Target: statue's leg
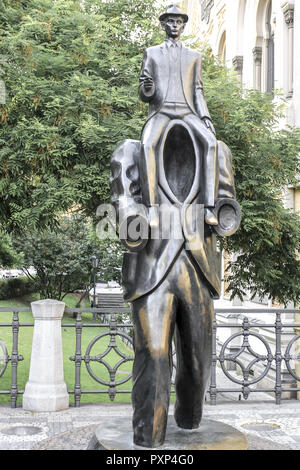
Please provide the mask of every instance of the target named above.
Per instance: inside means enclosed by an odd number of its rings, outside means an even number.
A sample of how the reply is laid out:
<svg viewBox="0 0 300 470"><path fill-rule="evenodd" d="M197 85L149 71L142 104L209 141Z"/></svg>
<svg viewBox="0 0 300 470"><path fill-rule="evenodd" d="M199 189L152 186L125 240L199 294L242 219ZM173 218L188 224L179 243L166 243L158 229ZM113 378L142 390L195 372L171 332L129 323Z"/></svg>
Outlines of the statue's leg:
<svg viewBox="0 0 300 470"><path fill-rule="evenodd" d="M140 177L143 201L143 204L149 207L158 203L158 178L156 154L159 142L166 127L170 119L166 114L159 113L152 117L146 124L143 130L141 138L141 147L140 170Z"/></svg>
<svg viewBox="0 0 300 470"><path fill-rule="evenodd" d="M219 181L218 198L235 198L236 194L235 193L235 188L233 171L232 166L232 155L230 150L226 144L222 141L218 141L218 150L219 172Z"/></svg>
<svg viewBox="0 0 300 470"><path fill-rule="evenodd" d="M166 430L171 382L171 370L169 356L169 352L174 329L176 302L174 295L169 292L169 284L167 278L153 293L138 299L132 303L134 330L134 342L135 356L133 368L133 386L132 393L134 444L146 447L155 447L163 444Z"/></svg>
<svg viewBox="0 0 300 470"><path fill-rule="evenodd" d="M217 140L213 133L208 129L200 118L193 114L189 114L182 118L190 127L196 138L203 145L204 151L204 205L207 207L214 207L218 194L219 173L218 166L218 145Z"/></svg>
<svg viewBox="0 0 300 470"><path fill-rule="evenodd" d="M177 360L176 383L176 400L174 416L178 426L187 429L193 429L198 427L200 423L207 384L210 376L212 357L213 304L208 287L186 252L182 252L180 270L178 271L179 265L177 261L177 271L178 275L177 290L178 304L176 320L176 350Z"/></svg>

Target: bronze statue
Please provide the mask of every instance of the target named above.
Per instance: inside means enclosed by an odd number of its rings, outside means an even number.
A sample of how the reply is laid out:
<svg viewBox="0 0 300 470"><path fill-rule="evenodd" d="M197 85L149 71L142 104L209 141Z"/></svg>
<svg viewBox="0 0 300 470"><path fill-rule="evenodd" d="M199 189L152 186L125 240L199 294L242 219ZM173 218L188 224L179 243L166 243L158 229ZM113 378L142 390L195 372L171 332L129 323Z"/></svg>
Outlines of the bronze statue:
<svg viewBox="0 0 300 470"><path fill-rule="evenodd" d="M239 226L241 214L235 195L230 149L224 143L217 140L203 93L201 62L201 53L186 48L179 39L189 18L172 4L160 18L161 24L166 33L166 40L163 44L149 48L145 52L140 79L140 98L149 103L149 115L142 132L141 141L125 140L114 152L111 163L111 200L117 210L120 238L129 251L124 255L123 272L124 298L132 303L135 356L133 370L133 386L132 395L134 444L146 447L156 447L163 444L166 431L172 371L171 342L175 335L177 365L176 376L176 400L174 417L178 426L185 429L193 429L199 427L207 384L210 375L212 346L213 298L218 298L220 291L220 271L216 249L216 233L222 236L232 235ZM171 214L167 224L175 230L176 236L165 237L162 227L167 208ZM126 229L135 221L144 234L134 238Z"/></svg>
<svg viewBox="0 0 300 470"><path fill-rule="evenodd" d="M215 132L203 94L202 73L202 59L200 53L186 48L179 40L188 19L187 15L181 14L176 6L170 6L164 14L160 16L162 26L166 33L166 40L162 45L151 47L145 51L140 80L140 96L143 102L149 102L149 116L143 130L141 141L142 145L141 162L140 170L142 179L145 183L142 188L143 203L151 207L158 203L158 177L156 169L157 165L155 160L156 148L160 138L171 119L180 119L188 125L204 148L204 171L205 177L203 195L203 202L206 207L206 223L216 225L218 221L209 209L214 207L216 198L217 182L217 144Z"/></svg>

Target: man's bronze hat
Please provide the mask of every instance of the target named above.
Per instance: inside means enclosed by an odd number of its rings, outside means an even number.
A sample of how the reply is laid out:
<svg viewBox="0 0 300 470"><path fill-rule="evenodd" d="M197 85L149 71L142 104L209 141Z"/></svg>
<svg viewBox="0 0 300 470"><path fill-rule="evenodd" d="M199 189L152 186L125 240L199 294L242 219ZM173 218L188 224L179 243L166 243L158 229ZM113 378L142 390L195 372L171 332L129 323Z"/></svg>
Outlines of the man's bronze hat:
<svg viewBox="0 0 300 470"><path fill-rule="evenodd" d="M185 24L188 20L188 15L185 14L177 7L178 6L173 4L168 6L166 12L161 15L160 15L159 19L160 21L164 21L168 16L180 16L184 19L183 20Z"/></svg>

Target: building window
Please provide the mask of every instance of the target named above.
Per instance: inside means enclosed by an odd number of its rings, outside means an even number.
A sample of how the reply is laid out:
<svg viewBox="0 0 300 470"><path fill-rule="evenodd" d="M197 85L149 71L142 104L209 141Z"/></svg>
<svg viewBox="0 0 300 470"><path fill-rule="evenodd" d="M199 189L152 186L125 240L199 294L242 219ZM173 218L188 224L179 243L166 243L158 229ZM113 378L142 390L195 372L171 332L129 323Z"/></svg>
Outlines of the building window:
<svg viewBox="0 0 300 470"><path fill-rule="evenodd" d="M275 85L274 62L274 35L272 21L272 0L260 0L258 6L256 14L256 29L257 33L256 40L256 44L253 49L254 69L254 87L258 89L259 91L269 93L272 97Z"/></svg>

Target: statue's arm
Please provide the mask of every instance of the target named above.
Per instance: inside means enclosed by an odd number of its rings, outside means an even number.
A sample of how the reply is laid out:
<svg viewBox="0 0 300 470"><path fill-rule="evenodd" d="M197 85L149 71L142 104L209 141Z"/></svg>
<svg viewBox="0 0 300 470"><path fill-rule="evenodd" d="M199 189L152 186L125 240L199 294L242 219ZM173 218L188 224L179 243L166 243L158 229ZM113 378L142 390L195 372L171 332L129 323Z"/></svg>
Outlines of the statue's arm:
<svg viewBox="0 0 300 470"><path fill-rule="evenodd" d="M233 171L232 160L232 154L228 146L223 142L219 140L218 143L219 182L218 191L218 198L230 198L235 199L236 197L235 184Z"/></svg>
<svg viewBox="0 0 300 470"><path fill-rule="evenodd" d="M155 86L152 75L151 70L151 60L150 62L148 51L147 53L147 49L144 54L140 77L139 93L140 99L144 102L150 102L153 97L155 93Z"/></svg>
<svg viewBox="0 0 300 470"><path fill-rule="evenodd" d="M195 109L199 116L204 122L207 127L216 135L216 134L207 105L204 95L203 89L202 66L202 57L199 53L196 61L195 82Z"/></svg>
<svg viewBox="0 0 300 470"><path fill-rule="evenodd" d="M208 109L207 106L203 91L202 65L202 58L200 54L199 54L196 61L195 80L195 108L198 114L201 119L207 119L211 120L210 114Z"/></svg>
<svg viewBox="0 0 300 470"><path fill-rule="evenodd" d="M217 226L213 226L213 230L220 236L231 236L238 230L241 220L241 209L236 199L235 185L232 164L232 155L230 150L224 142L218 141L219 182L218 193L218 197L216 202L214 211L219 223Z"/></svg>

